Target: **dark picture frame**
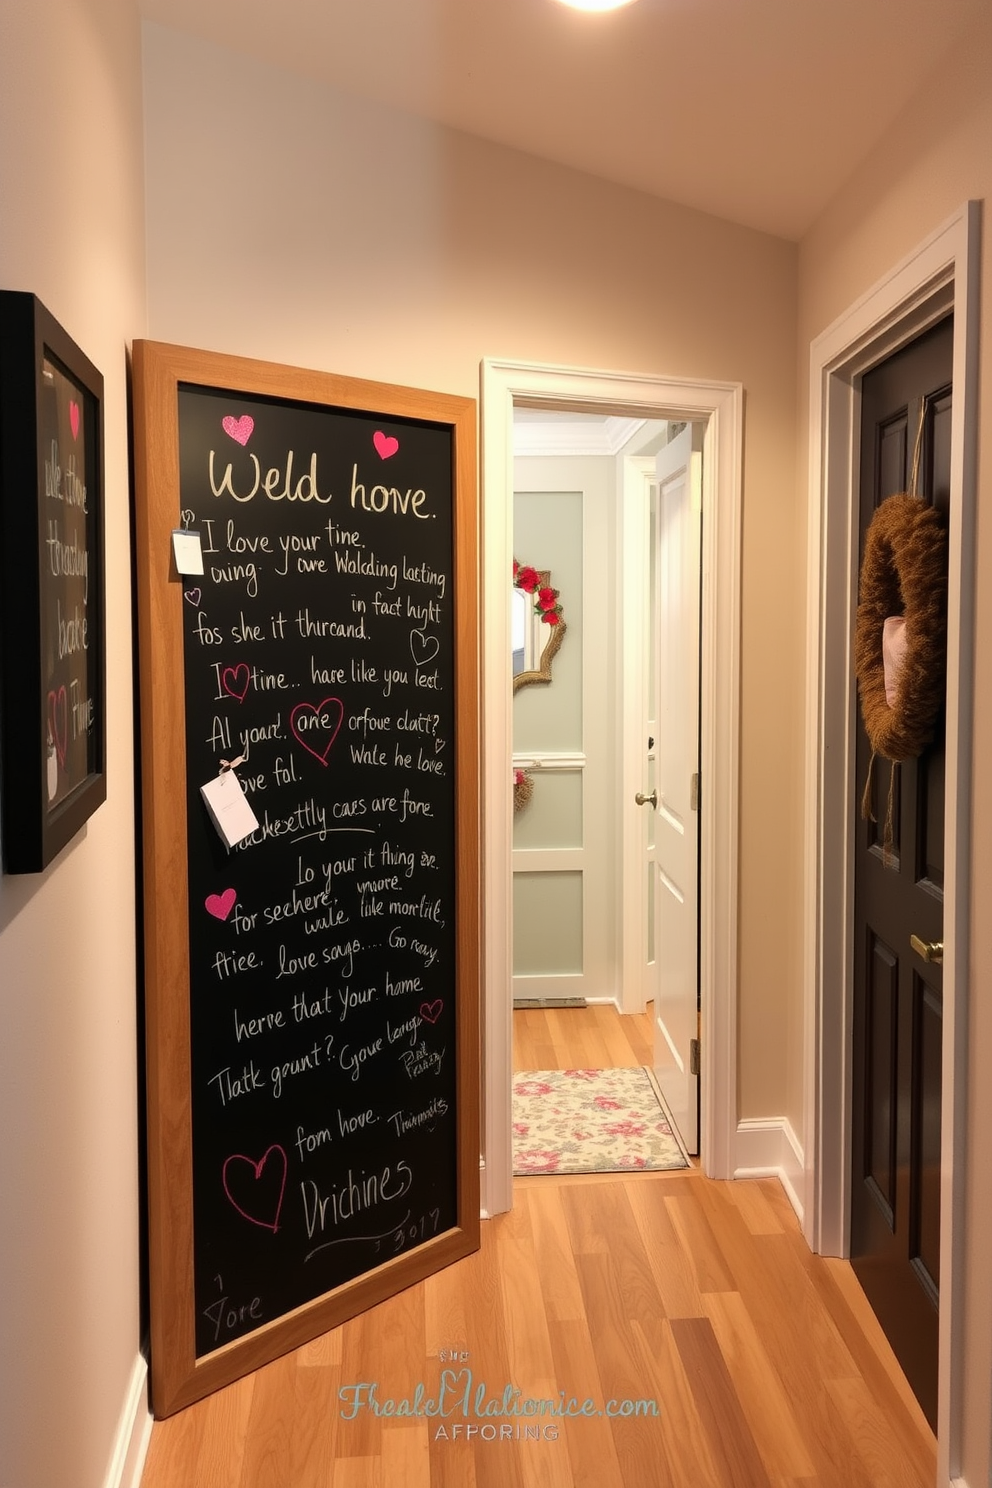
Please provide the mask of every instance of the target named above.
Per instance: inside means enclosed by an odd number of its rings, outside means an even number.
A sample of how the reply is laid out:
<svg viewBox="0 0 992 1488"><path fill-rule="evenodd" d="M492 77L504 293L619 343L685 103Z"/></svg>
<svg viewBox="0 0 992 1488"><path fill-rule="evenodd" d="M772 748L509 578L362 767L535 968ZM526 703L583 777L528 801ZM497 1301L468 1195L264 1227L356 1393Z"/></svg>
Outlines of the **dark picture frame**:
<svg viewBox="0 0 992 1488"><path fill-rule="evenodd" d="M103 377L37 297L27 292L0 291L0 752L3 867L7 873L39 872L46 868L106 799L106 666L104 572L104 452Z"/></svg>

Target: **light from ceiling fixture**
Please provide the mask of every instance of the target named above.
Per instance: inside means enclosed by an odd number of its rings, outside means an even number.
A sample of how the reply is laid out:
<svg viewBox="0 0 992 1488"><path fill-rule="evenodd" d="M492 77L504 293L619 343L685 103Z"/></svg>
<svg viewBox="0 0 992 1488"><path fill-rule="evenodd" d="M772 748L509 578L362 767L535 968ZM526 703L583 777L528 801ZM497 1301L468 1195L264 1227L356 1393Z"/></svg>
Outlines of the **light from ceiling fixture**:
<svg viewBox="0 0 992 1488"><path fill-rule="evenodd" d="M584 11L595 12L611 11L634 2L631 0L560 0L561 3L571 8Z"/></svg>

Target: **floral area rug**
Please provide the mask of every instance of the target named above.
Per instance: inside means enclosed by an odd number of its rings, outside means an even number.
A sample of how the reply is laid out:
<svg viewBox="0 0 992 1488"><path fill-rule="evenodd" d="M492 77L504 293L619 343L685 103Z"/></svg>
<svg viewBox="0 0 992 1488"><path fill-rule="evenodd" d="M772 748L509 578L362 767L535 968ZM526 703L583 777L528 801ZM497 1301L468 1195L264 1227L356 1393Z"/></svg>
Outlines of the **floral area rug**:
<svg viewBox="0 0 992 1488"><path fill-rule="evenodd" d="M518 1176L675 1169L688 1165L664 1110L649 1070L642 1067L627 1068L521 1072L515 1075L513 1085L513 1125L514 1174Z"/></svg>

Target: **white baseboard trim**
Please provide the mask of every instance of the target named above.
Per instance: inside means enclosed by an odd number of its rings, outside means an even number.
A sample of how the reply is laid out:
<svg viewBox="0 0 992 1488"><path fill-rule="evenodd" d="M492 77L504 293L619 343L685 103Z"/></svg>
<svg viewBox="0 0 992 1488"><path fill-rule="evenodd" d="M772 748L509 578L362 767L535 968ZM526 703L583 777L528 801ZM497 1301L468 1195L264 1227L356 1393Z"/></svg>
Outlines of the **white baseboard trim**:
<svg viewBox="0 0 992 1488"><path fill-rule="evenodd" d="M779 1179L802 1225L805 1205L805 1170L803 1150L788 1119L782 1118L746 1119L738 1122L736 1134L734 1179L773 1176Z"/></svg>
<svg viewBox="0 0 992 1488"><path fill-rule="evenodd" d="M147 1361L140 1353L135 1360L125 1401L120 1416L112 1458L104 1482L104 1488L139 1488L153 1423L147 1400Z"/></svg>

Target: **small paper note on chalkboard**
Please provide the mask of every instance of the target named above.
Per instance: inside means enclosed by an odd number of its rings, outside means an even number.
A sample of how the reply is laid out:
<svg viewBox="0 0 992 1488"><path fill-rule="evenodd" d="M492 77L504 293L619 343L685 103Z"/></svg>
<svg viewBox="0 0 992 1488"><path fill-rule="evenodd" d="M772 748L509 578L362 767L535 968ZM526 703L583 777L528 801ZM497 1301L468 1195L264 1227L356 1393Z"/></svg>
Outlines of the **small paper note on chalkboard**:
<svg viewBox="0 0 992 1488"><path fill-rule="evenodd" d="M232 769L227 769L200 789L211 818L223 841L230 848L258 829L259 823L245 795L239 780Z"/></svg>
<svg viewBox="0 0 992 1488"><path fill-rule="evenodd" d="M202 575L204 572L200 533L176 528L172 534L173 548L177 573L181 575Z"/></svg>

